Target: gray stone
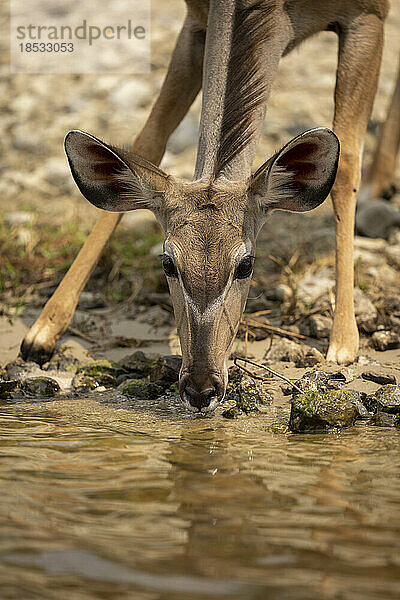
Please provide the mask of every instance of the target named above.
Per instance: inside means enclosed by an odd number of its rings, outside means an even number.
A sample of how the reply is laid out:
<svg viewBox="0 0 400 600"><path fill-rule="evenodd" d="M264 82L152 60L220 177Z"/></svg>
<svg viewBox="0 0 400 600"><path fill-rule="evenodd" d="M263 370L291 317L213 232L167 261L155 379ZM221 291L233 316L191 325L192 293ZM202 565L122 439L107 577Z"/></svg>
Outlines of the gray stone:
<svg viewBox="0 0 400 600"><path fill-rule="evenodd" d="M150 375L151 372L155 365L162 357L158 354L146 354L139 350L119 360L118 364L122 371L128 374L133 379L140 378L144 378Z"/></svg>
<svg viewBox="0 0 400 600"><path fill-rule="evenodd" d="M391 349L396 349L400 347L400 336L396 332L392 331L377 331L371 336L371 341L374 348L379 351L383 351Z"/></svg>
<svg viewBox="0 0 400 600"><path fill-rule="evenodd" d="M33 214L29 212L23 211L16 211L10 212L5 214L3 218L5 223L9 226L18 226L30 224L33 222L34 218Z"/></svg>
<svg viewBox="0 0 400 600"><path fill-rule="evenodd" d="M314 392L308 392L294 397L292 401L291 411L289 425L290 430L295 433L306 432L316 432L328 430L332 428L341 428L353 425L359 413L355 401L359 401L359 393L348 390L336 390L324 393Z"/></svg>
<svg viewBox="0 0 400 600"><path fill-rule="evenodd" d="M389 295L385 297L383 306L386 313L389 317L396 317L400 318L400 299L399 295Z"/></svg>
<svg viewBox="0 0 400 600"><path fill-rule="evenodd" d="M356 216L356 226L358 233L364 236L374 238L381 238L388 239L393 228L400 226L400 211L384 200L380 199L375 199L377 200L360 203L357 209Z"/></svg>
<svg viewBox="0 0 400 600"><path fill-rule="evenodd" d="M307 317L302 323L300 327L300 332L304 335L317 339L327 338L330 334L332 326L332 319L323 315L319 314L315 314Z"/></svg>
<svg viewBox="0 0 400 600"><path fill-rule="evenodd" d="M385 254L389 264L396 268L398 270L400 270L400 246L395 245L397 246L388 246L385 251Z"/></svg>
<svg viewBox="0 0 400 600"><path fill-rule="evenodd" d="M388 374L372 371L362 372L362 378L366 380L374 382L381 385L390 384L396 384L396 379L394 375Z"/></svg>
<svg viewBox="0 0 400 600"><path fill-rule="evenodd" d="M0 381L0 399L7 399L11 397L12 397L13 392L17 391L20 385L20 382L16 380L11 380L13 381Z"/></svg>
<svg viewBox="0 0 400 600"><path fill-rule="evenodd" d="M354 288L354 305L357 324L360 329L366 333L372 333L376 331L377 323L377 309L368 297L358 288Z"/></svg>
<svg viewBox="0 0 400 600"><path fill-rule="evenodd" d="M335 286L334 272L332 267L325 267L317 272L307 274L299 283L296 290L296 298L306 305L313 304L316 300L329 292Z"/></svg>
<svg viewBox="0 0 400 600"><path fill-rule="evenodd" d="M301 358L295 361L295 366L299 368L315 366L317 364L325 362L325 357L320 351L313 347L309 347L305 346L305 351L306 349L305 355Z"/></svg>
<svg viewBox="0 0 400 600"><path fill-rule="evenodd" d="M381 412L400 415L400 388L396 385L389 384L382 387L374 393L370 395L365 399L364 403L367 409L371 412Z"/></svg>
<svg viewBox="0 0 400 600"><path fill-rule="evenodd" d="M82 309L86 309L103 308L105 304L104 300L101 294L96 292L82 292L79 299L78 307Z"/></svg>
<svg viewBox="0 0 400 600"><path fill-rule="evenodd" d="M296 362L304 358L306 351L304 345L285 338L275 338L270 349L267 352L264 358L268 362L277 362L281 361L288 362Z"/></svg>
<svg viewBox="0 0 400 600"><path fill-rule="evenodd" d="M312 391L323 392L340 389L346 382L346 378L341 372L329 373L319 370L306 372L300 379L296 381L296 385L303 393ZM298 393L296 390L294 393Z"/></svg>
<svg viewBox="0 0 400 600"><path fill-rule="evenodd" d="M398 427L400 424L399 418L392 414L382 412L378 412L373 415L370 420L369 424L374 426L383 427Z"/></svg>
<svg viewBox="0 0 400 600"><path fill-rule="evenodd" d="M145 106L153 94L153 91L150 84L143 79L131 76L131 77L120 83L109 95L110 102L115 106L130 113L137 107Z"/></svg>
<svg viewBox="0 0 400 600"><path fill-rule="evenodd" d="M52 397L56 395L60 390L60 386L54 379L47 377L37 377L33 378L28 378L24 380L21 384L20 388L24 395L29 397L46 398Z"/></svg>

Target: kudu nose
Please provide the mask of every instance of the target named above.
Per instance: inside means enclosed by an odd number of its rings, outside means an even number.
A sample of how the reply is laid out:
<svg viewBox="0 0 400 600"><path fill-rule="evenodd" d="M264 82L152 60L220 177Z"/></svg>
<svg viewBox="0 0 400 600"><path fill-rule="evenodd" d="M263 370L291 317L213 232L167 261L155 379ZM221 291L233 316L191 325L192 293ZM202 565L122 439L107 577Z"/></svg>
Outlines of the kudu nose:
<svg viewBox="0 0 400 600"><path fill-rule="evenodd" d="M188 386L184 388L184 392L189 403L194 407L200 410L203 408L207 408L215 397L216 397L217 393L216 389L213 387L208 388L201 391L197 391L192 387Z"/></svg>

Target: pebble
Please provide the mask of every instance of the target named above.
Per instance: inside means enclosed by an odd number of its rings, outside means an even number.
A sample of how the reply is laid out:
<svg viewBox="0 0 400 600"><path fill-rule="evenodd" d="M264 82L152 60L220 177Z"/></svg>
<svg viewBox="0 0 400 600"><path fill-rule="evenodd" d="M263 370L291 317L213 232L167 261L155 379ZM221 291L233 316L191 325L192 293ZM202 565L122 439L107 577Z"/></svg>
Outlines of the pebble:
<svg viewBox="0 0 400 600"><path fill-rule="evenodd" d="M363 203L359 203L356 214L356 228L358 233L364 236L372 238L379 238L388 239L393 228L400 226L400 212L388 202L382 199L376 199L372 201L367 201Z"/></svg>
<svg viewBox="0 0 400 600"><path fill-rule="evenodd" d="M5 213L3 218L6 225L11 226L20 226L30 224L34 221L34 216L32 213L23 211L15 211L13 212Z"/></svg>
<svg viewBox="0 0 400 600"><path fill-rule="evenodd" d="M300 332L304 335L317 339L321 339L329 337L331 331L332 325L332 319L323 315L319 314L315 314L307 317L301 324L300 328Z"/></svg>
<svg viewBox="0 0 400 600"><path fill-rule="evenodd" d="M366 380L374 382L381 385L390 384L396 384L396 380L395 376L389 374L381 373L374 371L367 371L362 373L362 378Z"/></svg>
<svg viewBox="0 0 400 600"><path fill-rule="evenodd" d="M383 351L391 349L396 349L400 347L400 336L396 332L392 331L377 331L371 336L371 341L374 348L379 351Z"/></svg>

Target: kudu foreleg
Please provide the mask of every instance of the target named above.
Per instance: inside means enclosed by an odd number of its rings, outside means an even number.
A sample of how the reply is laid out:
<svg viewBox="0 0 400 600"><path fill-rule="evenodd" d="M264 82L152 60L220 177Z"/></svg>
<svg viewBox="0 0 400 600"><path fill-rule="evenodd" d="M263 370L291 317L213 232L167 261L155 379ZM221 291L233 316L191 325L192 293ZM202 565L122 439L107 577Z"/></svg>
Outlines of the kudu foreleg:
<svg viewBox="0 0 400 600"><path fill-rule="evenodd" d="M204 49L204 34L188 15L180 33L161 92L143 129L134 142L133 151L158 165L163 156L168 138L186 114L201 87L202 65ZM43 364L53 353L57 340L66 330L73 316L81 293L98 261L105 246L109 240L121 218L121 214L109 213L102 213L77 257L55 292L46 304L37 320L25 336L21 346L21 355L26 360L31 360Z"/></svg>
<svg viewBox="0 0 400 600"><path fill-rule="evenodd" d="M380 64L383 39L383 24L376 15L364 15L356 19L341 31L339 41L339 58L335 96L334 130L341 142L341 154L336 182L332 191L336 239L336 298L334 319L327 359L342 364L354 361L358 351L359 337L355 318L353 297L354 279L353 251L354 241L354 223L356 199L360 181L360 167L363 141L375 96Z"/></svg>

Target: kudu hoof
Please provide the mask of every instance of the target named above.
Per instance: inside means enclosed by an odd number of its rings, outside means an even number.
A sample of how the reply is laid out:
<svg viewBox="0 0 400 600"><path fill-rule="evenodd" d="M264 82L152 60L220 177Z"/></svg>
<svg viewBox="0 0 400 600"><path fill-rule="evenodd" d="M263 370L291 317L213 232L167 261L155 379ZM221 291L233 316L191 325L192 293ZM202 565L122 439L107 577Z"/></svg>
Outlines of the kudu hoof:
<svg viewBox="0 0 400 600"><path fill-rule="evenodd" d="M26 335L20 347L20 356L26 361L34 362L40 365L42 365L47 362L53 354L55 348L56 342L55 340L48 340L41 330L35 335L34 326Z"/></svg>

